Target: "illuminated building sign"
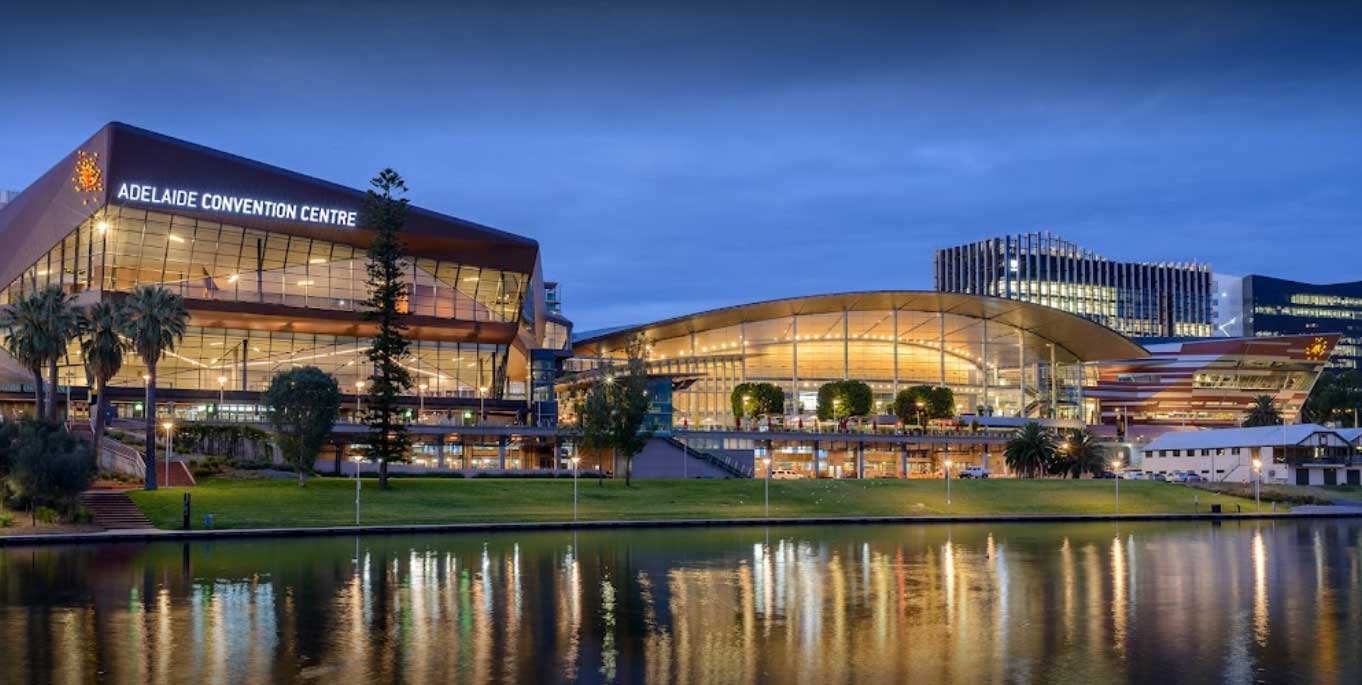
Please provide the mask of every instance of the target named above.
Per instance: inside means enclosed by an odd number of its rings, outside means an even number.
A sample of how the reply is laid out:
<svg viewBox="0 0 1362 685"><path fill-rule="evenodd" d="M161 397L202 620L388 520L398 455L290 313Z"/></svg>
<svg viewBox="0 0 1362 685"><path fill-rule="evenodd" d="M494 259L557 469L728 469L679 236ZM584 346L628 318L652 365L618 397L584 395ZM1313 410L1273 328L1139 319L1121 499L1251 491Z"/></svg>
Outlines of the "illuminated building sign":
<svg viewBox="0 0 1362 685"><path fill-rule="evenodd" d="M117 200L137 203L283 220L287 220L346 227L356 227L357 211L270 200L219 193L123 182L119 186L116 196Z"/></svg>

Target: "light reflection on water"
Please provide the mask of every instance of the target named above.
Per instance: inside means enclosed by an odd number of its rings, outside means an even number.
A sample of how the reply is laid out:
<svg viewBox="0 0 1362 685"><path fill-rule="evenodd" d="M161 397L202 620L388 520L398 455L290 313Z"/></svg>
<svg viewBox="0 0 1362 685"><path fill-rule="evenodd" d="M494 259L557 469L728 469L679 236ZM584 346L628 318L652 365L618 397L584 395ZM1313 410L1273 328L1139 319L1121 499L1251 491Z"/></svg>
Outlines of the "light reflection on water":
<svg viewBox="0 0 1362 685"><path fill-rule="evenodd" d="M0 682L282 682L293 681L760 683L1108 681L1112 680L1362 682L1362 521L1208 524L885 526L523 533L0 549Z"/></svg>

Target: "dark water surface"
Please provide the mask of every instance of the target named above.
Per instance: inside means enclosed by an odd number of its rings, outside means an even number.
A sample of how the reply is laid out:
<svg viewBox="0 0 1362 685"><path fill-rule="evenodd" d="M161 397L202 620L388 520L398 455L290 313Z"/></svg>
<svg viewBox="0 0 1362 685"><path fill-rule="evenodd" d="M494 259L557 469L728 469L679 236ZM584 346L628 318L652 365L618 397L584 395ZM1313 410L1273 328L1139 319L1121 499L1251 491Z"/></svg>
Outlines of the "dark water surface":
<svg viewBox="0 0 1362 685"><path fill-rule="evenodd" d="M561 682L803 683L1072 682L1362 682L1362 519L1310 522L1212 523L927 525L513 533L138 544L52 548L0 548L0 680L18 682Z"/></svg>

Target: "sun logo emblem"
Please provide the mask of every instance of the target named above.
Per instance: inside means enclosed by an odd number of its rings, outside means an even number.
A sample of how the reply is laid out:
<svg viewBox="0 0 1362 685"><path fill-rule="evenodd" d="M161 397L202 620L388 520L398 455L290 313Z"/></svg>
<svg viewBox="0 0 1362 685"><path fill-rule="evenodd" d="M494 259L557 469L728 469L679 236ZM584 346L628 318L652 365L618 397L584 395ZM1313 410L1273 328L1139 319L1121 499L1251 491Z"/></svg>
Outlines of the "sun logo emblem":
<svg viewBox="0 0 1362 685"><path fill-rule="evenodd" d="M77 193L96 196L104 192L103 174L99 164L99 153L88 153L84 151L77 151L78 156L71 180ZM82 203L88 206L92 200L97 200L97 197L82 197Z"/></svg>
<svg viewBox="0 0 1362 685"><path fill-rule="evenodd" d="M1316 360L1324 358L1328 350L1328 340L1322 337L1317 337L1305 348L1307 359Z"/></svg>

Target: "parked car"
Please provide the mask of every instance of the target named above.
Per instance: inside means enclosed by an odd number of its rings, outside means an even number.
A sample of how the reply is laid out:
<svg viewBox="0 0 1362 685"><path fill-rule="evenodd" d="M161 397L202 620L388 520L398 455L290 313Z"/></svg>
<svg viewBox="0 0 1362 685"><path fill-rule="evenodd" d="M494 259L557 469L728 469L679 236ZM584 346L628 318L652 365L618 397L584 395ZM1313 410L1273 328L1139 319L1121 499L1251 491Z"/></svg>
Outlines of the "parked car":
<svg viewBox="0 0 1362 685"><path fill-rule="evenodd" d="M1149 479L1152 481L1163 482L1167 482L1168 479L1166 475L1162 473L1157 472L1150 474Z"/></svg>
<svg viewBox="0 0 1362 685"><path fill-rule="evenodd" d="M1175 478L1175 482L1184 483L1201 483L1207 481L1197 473L1187 471L1189 472L1179 472Z"/></svg>
<svg viewBox="0 0 1362 685"><path fill-rule="evenodd" d="M785 469L774 469L771 473L771 478L776 480L801 479L802 477L799 473L793 470Z"/></svg>
<svg viewBox="0 0 1362 685"><path fill-rule="evenodd" d="M1102 471L1101 473L1094 475L1094 478L1099 479L1116 479L1117 475L1111 471Z"/></svg>
<svg viewBox="0 0 1362 685"><path fill-rule="evenodd" d="M1121 472L1120 476L1124 479L1129 480L1145 480L1150 478L1150 475L1143 471L1137 470L1128 470Z"/></svg>
<svg viewBox="0 0 1362 685"><path fill-rule="evenodd" d="M987 479L990 475L990 470L981 466L970 466L959 471L959 478L964 479L970 478L983 479Z"/></svg>

